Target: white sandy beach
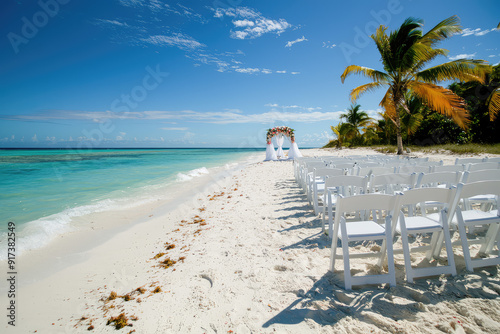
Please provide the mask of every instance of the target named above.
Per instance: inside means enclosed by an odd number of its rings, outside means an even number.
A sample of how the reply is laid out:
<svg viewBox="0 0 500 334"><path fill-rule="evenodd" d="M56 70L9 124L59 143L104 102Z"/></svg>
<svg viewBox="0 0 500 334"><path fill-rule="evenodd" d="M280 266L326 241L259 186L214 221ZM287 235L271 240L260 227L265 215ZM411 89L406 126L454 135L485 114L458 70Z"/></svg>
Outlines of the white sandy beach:
<svg viewBox="0 0 500 334"><path fill-rule="evenodd" d="M107 231L104 239L100 229L90 229L80 236L86 242L77 244L71 236L41 250L20 256L19 282L16 327L8 326L4 317L1 333L88 333L90 328L95 333L405 333L500 333L500 279L497 267L478 269L473 273L466 273L460 247L454 248L458 272L456 277L443 276L417 280L413 285L405 281L403 255L396 255L397 287L365 287L346 292L343 288L343 272L329 273L330 241L321 231L320 218L315 216L304 195L295 183L291 161L256 162L233 173L175 208L144 207L132 213L119 212L96 215L94 219L111 219L122 227ZM303 155L356 155L379 154L369 149L320 150L302 150ZM117 330L106 322L122 312L132 326ZM443 154L432 154L430 160L443 160L445 164L453 164L456 156ZM58 266L62 254L73 246L73 264L66 259ZM177 262L167 269L159 265L168 258ZM0 300L5 313L6 297L4 293ZM115 299L107 300L113 291L119 296ZM354 265L366 270L364 263L359 262ZM159 253L166 253L157 259L152 258Z"/></svg>

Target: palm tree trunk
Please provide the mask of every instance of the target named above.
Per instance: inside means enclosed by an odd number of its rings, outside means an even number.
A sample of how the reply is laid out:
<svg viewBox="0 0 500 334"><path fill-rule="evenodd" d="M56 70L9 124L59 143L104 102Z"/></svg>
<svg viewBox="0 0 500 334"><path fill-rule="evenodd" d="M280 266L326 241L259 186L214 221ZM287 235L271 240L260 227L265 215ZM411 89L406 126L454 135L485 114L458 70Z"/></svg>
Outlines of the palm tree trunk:
<svg viewBox="0 0 500 334"><path fill-rule="evenodd" d="M402 155L403 153L403 145L401 129L401 122L399 113L401 101L399 94L397 94L396 90L393 90L393 98L395 110L395 123L396 127L397 143L397 155Z"/></svg>

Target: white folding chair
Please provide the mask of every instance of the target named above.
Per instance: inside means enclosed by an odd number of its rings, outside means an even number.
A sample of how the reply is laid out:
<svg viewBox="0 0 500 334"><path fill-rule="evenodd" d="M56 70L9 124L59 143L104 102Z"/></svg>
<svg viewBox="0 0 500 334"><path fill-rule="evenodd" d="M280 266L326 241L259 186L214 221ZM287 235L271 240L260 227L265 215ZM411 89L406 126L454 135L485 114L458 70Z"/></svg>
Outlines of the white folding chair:
<svg viewBox="0 0 500 334"><path fill-rule="evenodd" d="M432 167L430 172L432 173L441 172L462 172L466 170L466 165L464 164L460 164L458 165L450 165L434 166Z"/></svg>
<svg viewBox="0 0 500 334"><path fill-rule="evenodd" d="M484 170L496 170L500 169L500 162L483 162L479 163L472 163L468 164L467 170L471 172L475 171Z"/></svg>
<svg viewBox="0 0 500 334"><path fill-rule="evenodd" d="M402 191L414 188L415 184L416 174L412 173L413 174L393 174L371 175L369 182L368 191L370 193L375 193L394 194L395 192Z"/></svg>
<svg viewBox="0 0 500 334"><path fill-rule="evenodd" d="M496 170L483 170L471 172L468 171L464 172L461 181L463 183L469 183L482 181L493 180L500 180L500 170L494 169ZM478 203L482 205L482 210L487 210L492 208L496 203L496 197L490 194L483 194L477 195L464 200L464 208L468 210L474 203Z"/></svg>
<svg viewBox="0 0 500 334"><path fill-rule="evenodd" d="M397 214L393 216L394 210L398 208L398 201L401 195L369 194L343 198L343 197L338 198L332 240L330 270L334 272L336 258L342 258L344 263L344 277L346 290L351 290L353 285L376 284L389 283L391 287L396 285L393 250L392 233L392 225L397 219ZM376 253L357 253L356 257L371 256L375 255L378 259L378 265L381 265L387 257L388 273L382 274L358 276L352 276L350 268L350 258L355 257L349 253L349 242L365 241L368 240L382 240L384 250ZM348 213L363 211L368 215L373 210L382 210L388 212L384 219L385 227L376 220L376 215L372 215L373 221L364 215L356 221L347 222L346 217ZM340 239L342 247L342 256L337 255L337 244Z"/></svg>
<svg viewBox="0 0 500 334"><path fill-rule="evenodd" d="M320 206L319 200L322 199L325 188L325 179L328 177L332 177L345 175L346 171L344 169L330 168L323 168L319 169L314 169L313 174L313 178L311 182L310 189L308 193L308 197L312 203L315 215L318 215L320 211L319 210Z"/></svg>
<svg viewBox="0 0 500 334"><path fill-rule="evenodd" d="M456 215L453 216L450 225L457 227L459 232L465 261L467 270L472 272L475 268L500 264L500 254L494 257L482 258L493 253L493 248L496 244L498 253L500 218L499 210L483 211L475 209L462 210L459 206L460 201L478 195L483 195L488 194L496 196L497 200L500 194L500 181L493 181L483 181L464 184L460 183L457 188L457 192L450 211L450 216L455 211ZM488 228L484 237L480 237L476 240L481 246L478 253L479 257L473 259L470 253L469 245L474 240L469 240L466 231L466 227L483 225Z"/></svg>
<svg viewBox="0 0 500 334"><path fill-rule="evenodd" d="M485 159L481 158L456 158L455 163L455 165L464 164L474 163L478 163L485 162Z"/></svg>
<svg viewBox="0 0 500 334"><path fill-rule="evenodd" d="M346 175L344 176L336 176L325 178L325 190L323 200L322 225L324 234L326 232L325 227L327 212L328 214L328 235L332 238L333 228L333 211L335 211L337 199L339 195L346 197L354 196L366 193L366 190L368 181L368 177Z"/></svg>
<svg viewBox="0 0 500 334"><path fill-rule="evenodd" d="M374 175L387 174L394 173L396 169L395 167L382 167L378 166L380 167L356 167L353 172L353 175L366 176Z"/></svg>
<svg viewBox="0 0 500 334"><path fill-rule="evenodd" d="M404 192L400 200L400 207L407 206L414 206L421 202L421 215L412 215L416 210L409 210L407 217L401 209L399 212L399 219L396 227L396 231L401 234L405 264L407 282L412 283L415 278L446 274L456 275L456 270L449 229L448 224L448 218L446 213L454 198L456 189L434 188L421 188L409 190ZM411 259L411 251L408 239L408 235L420 234L422 233L432 233L432 235L429 247L424 247L412 248L416 251L429 248L426 256L427 260L431 260L433 254L440 254L442 246L442 241L444 238L448 264L444 266L437 266L416 268L412 266ZM423 203L427 201L431 201L443 203L443 208L439 215L427 216Z"/></svg>
<svg viewBox="0 0 500 334"><path fill-rule="evenodd" d="M431 169L431 167L429 166L425 166L411 165L409 166L399 166L396 171L396 173L402 174L421 173L429 173Z"/></svg>

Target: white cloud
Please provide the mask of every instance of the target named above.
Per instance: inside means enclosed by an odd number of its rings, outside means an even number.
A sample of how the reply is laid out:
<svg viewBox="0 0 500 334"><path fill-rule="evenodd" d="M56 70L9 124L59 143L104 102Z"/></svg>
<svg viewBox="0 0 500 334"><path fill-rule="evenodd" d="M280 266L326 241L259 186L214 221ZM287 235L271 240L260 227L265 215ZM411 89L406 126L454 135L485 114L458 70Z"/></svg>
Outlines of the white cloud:
<svg viewBox="0 0 500 334"><path fill-rule="evenodd" d="M239 20L233 21L233 24L237 27L250 27L255 26L255 22L245 19L243 20Z"/></svg>
<svg viewBox="0 0 500 334"><path fill-rule="evenodd" d="M474 35L475 36L482 36L487 34L498 29L495 28L483 30L480 28L473 29L469 28L464 28L460 34L462 37Z"/></svg>
<svg viewBox="0 0 500 334"><path fill-rule="evenodd" d="M474 54L459 54L455 56L449 56L448 58L453 61L453 60L464 59L473 59L471 58L475 57L476 53L472 53Z"/></svg>
<svg viewBox="0 0 500 334"><path fill-rule="evenodd" d="M296 75L300 74L300 72L291 72L292 75Z"/></svg>
<svg viewBox="0 0 500 334"><path fill-rule="evenodd" d="M259 37L267 33L274 33L279 35L287 29L293 26L283 19L275 20L264 17L262 14L248 7L238 7L236 8L217 8L215 11L214 16L218 18L231 17L235 19L232 22L234 26L237 30L231 32L229 37L236 39L251 39Z"/></svg>
<svg viewBox="0 0 500 334"><path fill-rule="evenodd" d="M276 71L276 73L283 74L287 73L287 71L285 70L281 70L283 71Z"/></svg>
<svg viewBox="0 0 500 334"><path fill-rule="evenodd" d="M125 22L121 22L117 20L98 19L97 19L97 22L105 24L108 24L121 27L128 27L129 25Z"/></svg>
<svg viewBox="0 0 500 334"><path fill-rule="evenodd" d="M179 121L200 122L222 124L249 123L268 123L278 121L313 122L338 120L343 111L327 112L314 111L310 112L306 108L297 106L288 106L287 108L296 109L302 108L305 112L288 112L286 108L282 111L273 110L268 112L256 114L244 114L240 111L236 112L232 111L212 112L200 112L188 110L178 111L154 111L132 112L114 113L110 111L101 112L75 111L58 110L42 112L36 115L27 115L11 116L10 119L23 120L27 121L63 119L86 120L99 119L103 121L113 119L127 120L156 121ZM317 110L315 107L309 110ZM36 134L33 139L36 140Z"/></svg>
<svg viewBox="0 0 500 334"><path fill-rule="evenodd" d="M323 42L323 46L321 47L326 48L331 48L329 49L336 47L337 45L329 41L325 42Z"/></svg>
<svg viewBox="0 0 500 334"><path fill-rule="evenodd" d="M267 69L262 69L261 72L265 74L270 74L273 72L271 70Z"/></svg>
<svg viewBox="0 0 500 334"><path fill-rule="evenodd" d="M260 69L256 68L236 68L235 71L241 73L252 74L260 72Z"/></svg>
<svg viewBox="0 0 500 334"><path fill-rule="evenodd" d="M150 36L147 38L143 38L142 41L151 44L158 46L174 46L184 50L191 50L200 48L205 46L205 45L197 41L191 37L180 33L176 33L170 36L160 35Z"/></svg>
<svg viewBox="0 0 500 334"><path fill-rule="evenodd" d="M34 142L38 142L37 136L35 133L33 137L32 138L33 143Z"/></svg>
<svg viewBox="0 0 500 334"><path fill-rule="evenodd" d="M290 109L298 109L310 112L311 112L323 109L320 107L307 107L296 105L286 105L282 106L275 103L271 104L271 103L267 104L265 106L273 108L273 110L279 109L283 110Z"/></svg>
<svg viewBox="0 0 500 334"><path fill-rule="evenodd" d="M304 36L301 38L299 38L293 41L288 41L286 45L284 46L287 47L291 48L294 44L306 41L308 41Z"/></svg>

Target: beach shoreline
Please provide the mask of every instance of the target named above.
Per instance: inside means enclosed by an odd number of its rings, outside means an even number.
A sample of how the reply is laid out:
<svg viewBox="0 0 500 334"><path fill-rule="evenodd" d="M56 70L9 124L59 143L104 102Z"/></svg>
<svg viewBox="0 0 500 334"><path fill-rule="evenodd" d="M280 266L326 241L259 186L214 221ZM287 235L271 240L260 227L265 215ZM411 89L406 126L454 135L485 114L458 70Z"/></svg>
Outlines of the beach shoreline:
<svg viewBox="0 0 500 334"><path fill-rule="evenodd" d="M87 249L70 265L65 265L28 283L19 285L17 327L2 325L9 333L84 333L91 327L98 333L116 332L115 327L105 324L109 318L124 313L132 326L120 330L125 334L135 329L137 333L217 333L224 332L245 333L394 332L493 332L500 329L500 281L496 268L486 268L469 275L459 266L459 276L424 279L412 285L406 283L399 267L398 286L392 289L371 287L345 292L340 274L328 272L330 249L328 237L321 233L320 220L315 216L293 178L292 161L262 162L263 158L226 174L221 179L187 197L179 197L179 206L135 212L134 224ZM301 150L305 156L326 155L380 154L368 149L320 150ZM431 159L445 160L450 165L456 156L432 154ZM177 262L168 268L161 264L167 258ZM64 252L64 242L53 254ZM109 299L112 292L124 298ZM56 255L44 253L57 262ZM20 271L20 279L29 271ZM37 258L26 259L25 265ZM2 306L6 302L2 293ZM166 253L155 259L159 253Z"/></svg>

